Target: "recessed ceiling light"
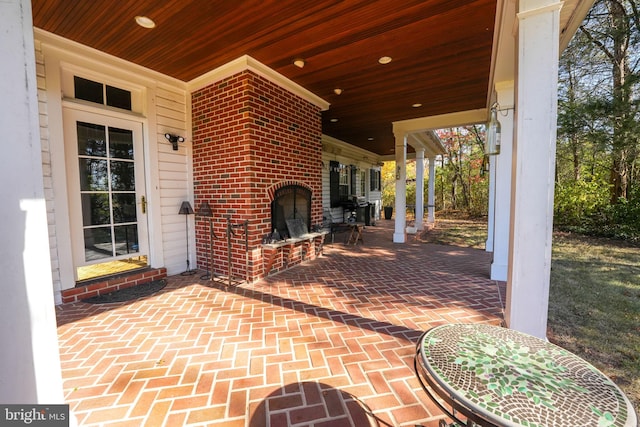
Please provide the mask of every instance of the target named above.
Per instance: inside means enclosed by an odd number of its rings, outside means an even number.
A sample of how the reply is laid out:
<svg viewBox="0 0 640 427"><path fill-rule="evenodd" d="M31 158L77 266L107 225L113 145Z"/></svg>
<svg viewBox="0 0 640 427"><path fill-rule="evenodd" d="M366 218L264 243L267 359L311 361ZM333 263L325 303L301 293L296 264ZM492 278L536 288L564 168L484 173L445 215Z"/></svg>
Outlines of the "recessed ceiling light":
<svg viewBox="0 0 640 427"><path fill-rule="evenodd" d="M305 65L306 64L304 59L300 58L296 58L293 62L294 65L299 68L303 68Z"/></svg>
<svg viewBox="0 0 640 427"><path fill-rule="evenodd" d="M343 91L341 88L336 88L335 87L334 92L336 95L341 95Z"/></svg>
<svg viewBox="0 0 640 427"><path fill-rule="evenodd" d="M375 139L373 137L369 137L368 140L368 141L372 141Z"/></svg>
<svg viewBox="0 0 640 427"><path fill-rule="evenodd" d="M136 16L135 19L136 23L140 26L144 28L150 29L155 28L156 24L153 20L145 16Z"/></svg>
<svg viewBox="0 0 640 427"><path fill-rule="evenodd" d="M334 123L339 121L338 120L337 118L333 118L329 120Z"/></svg>
<svg viewBox="0 0 640 427"><path fill-rule="evenodd" d="M418 108L422 106L422 104L420 103L416 103L412 104L412 107L414 108Z"/></svg>
<svg viewBox="0 0 640 427"><path fill-rule="evenodd" d="M383 56L379 58L378 62L381 64L387 64L391 62L392 60L392 58L388 56Z"/></svg>

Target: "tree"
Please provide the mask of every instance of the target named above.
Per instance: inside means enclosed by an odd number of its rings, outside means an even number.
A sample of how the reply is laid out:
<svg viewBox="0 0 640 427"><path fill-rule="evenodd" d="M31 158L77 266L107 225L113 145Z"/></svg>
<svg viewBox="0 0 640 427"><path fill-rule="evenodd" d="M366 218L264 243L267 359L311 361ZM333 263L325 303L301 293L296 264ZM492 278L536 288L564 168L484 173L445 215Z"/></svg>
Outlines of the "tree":
<svg viewBox="0 0 640 427"><path fill-rule="evenodd" d="M488 204L488 176L484 174L485 159L483 154L484 126L470 126L460 128L444 129L436 131L448 153L440 158L435 169L435 199L437 211L448 210L456 210L472 216L481 216L487 214ZM395 198L395 183L396 171L395 162L385 162L382 171L382 201L384 206L394 206ZM408 160L406 167L406 199L407 205L414 205L416 198L416 165L414 160ZM425 181L423 200L428 201L428 183Z"/></svg>
<svg viewBox="0 0 640 427"><path fill-rule="evenodd" d="M638 174L640 139L639 113L640 69L640 17L637 0L597 0L575 36L560 59L555 215L555 224L579 226L600 234L617 234L611 232L614 228L622 229L625 224L638 229L637 219L632 213L640 210L640 178Z"/></svg>
<svg viewBox="0 0 640 427"><path fill-rule="evenodd" d="M593 59L593 65L598 74L609 79L609 83L593 89L600 97L593 105L596 111L600 110L603 119L602 123L610 134L611 166L611 202L616 203L621 199L629 200L636 180L636 166L638 159L639 128L638 124L639 108L638 98L638 47L640 40L640 16L637 2L632 0L598 0L581 26L580 32L599 54L587 58ZM602 66L606 64L609 70ZM582 39L578 38L577 45Z"/></svg>
<svg viewBox="0 0 640 427"><path fill-rule="evenodd" d="M383 206L389 206L393 207L395 204L395 180L396 172L395 161L389 161L384 163L381 171L382 187L382 192L381 197Z"/></svg>
<svg viewBox="0 0 640 427"><path fill-rule="evenodd" d="M446 189L443 188L443 205L448 202L450 209L463 211L468 214L475 216L486 215L488 203L488 177L484 175L484 169L485 161L483 152L484 128L480 126L463 127L438 130L438 134L447 152L441 172ZM449 198L445 202L444 195L445 190L449 193Z"/></svg>

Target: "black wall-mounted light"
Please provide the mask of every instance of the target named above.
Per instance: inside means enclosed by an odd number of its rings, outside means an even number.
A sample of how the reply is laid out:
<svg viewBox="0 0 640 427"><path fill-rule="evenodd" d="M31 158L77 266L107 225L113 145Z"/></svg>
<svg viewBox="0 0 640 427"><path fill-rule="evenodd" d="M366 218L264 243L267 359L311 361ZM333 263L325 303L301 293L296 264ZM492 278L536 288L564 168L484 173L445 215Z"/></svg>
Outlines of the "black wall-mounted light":
<svg viewBox="0 0 640 427"><path fill-rule="evenodd" d="M180 143L185 141L184 137L176 135L173 135L169 133L165 133L165 137L172 145L174 151L178 151L178 144L180 141Z"/></svg>

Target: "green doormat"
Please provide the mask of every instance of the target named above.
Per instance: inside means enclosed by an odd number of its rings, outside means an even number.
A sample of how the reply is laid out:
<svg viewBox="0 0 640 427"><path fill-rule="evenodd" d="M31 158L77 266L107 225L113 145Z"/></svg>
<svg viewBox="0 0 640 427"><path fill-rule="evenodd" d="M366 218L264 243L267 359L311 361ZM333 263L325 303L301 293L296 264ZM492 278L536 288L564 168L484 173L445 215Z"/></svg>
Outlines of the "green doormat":
<svg viewBox="0 0 640 427"><path fill-rule="evenodd" d="M159 280L115 291L102 295L97 296L82 300L84 302L94 304L99 304L130 301L142 297L149 296L157 292L166 286L166 280Z"/></svg>

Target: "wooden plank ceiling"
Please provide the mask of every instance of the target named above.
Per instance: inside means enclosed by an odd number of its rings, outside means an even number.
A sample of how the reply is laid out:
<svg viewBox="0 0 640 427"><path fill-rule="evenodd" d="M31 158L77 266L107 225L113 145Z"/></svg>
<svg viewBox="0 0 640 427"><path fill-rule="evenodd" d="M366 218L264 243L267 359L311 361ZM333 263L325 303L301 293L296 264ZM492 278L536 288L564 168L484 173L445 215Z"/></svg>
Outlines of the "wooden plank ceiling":
<svg viewBox="0 0 640 427"><path fill-rule="evenodd" d="M34 26L184 81L189 81L246 53L329 102L331 108L323 113L323 133L382 155L388 155L394 152L393 121L422 117L486 107L489 81L496 0L345 0L73 0L32 0ZM156 29L144 29L133 22L136 15L144 15L156 22ZM295 58L303 58L307 64L301 69L291 64ZM383 56L392 57L392 63L383 66L377 60ZM344 90L340 96L334 93L335 87Z"/></svg>

